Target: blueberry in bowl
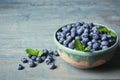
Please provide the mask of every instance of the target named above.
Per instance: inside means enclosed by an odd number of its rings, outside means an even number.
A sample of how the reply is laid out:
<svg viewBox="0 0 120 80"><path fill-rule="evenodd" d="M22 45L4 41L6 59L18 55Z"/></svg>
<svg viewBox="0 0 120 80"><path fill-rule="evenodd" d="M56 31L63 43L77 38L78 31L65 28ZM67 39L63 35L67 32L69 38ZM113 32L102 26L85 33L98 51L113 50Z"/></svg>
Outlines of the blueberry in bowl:
<svg viewBox="0 0 120 80"><path fill-rule="evenodd" d="M118 42L118 37L116 32L104 25L93 23L77 22L78 23L74 23L68 24L60 28L55 32L54 37L54 41L58 52L61 58L72 65L78 68L84 69L93 68L103 64L110 60L113 55L115 52L116 47Z"/></svg>

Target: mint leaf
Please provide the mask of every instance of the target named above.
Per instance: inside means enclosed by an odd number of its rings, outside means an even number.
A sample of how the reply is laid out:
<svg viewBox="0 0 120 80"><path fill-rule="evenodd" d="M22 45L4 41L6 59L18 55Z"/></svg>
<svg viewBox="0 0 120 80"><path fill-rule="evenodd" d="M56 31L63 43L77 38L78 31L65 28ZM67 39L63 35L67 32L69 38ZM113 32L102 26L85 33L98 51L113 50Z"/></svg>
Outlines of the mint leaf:
<svg viewBox="0 0 120 80"><path fill-rule="evenodd" d="M111 35L111 37L116 37L116 34L110 30L106 27L104 26L100 26L98 29L98 31L103 32L105 32L109 35Z"/></svg>
<svg viewBox="0 0 120 80"><path fill-rule="evenodd" d="M90 49L86 47L84 50L85 52L89 52L90 50Z"/></svg>
<svg viewBox="0 0 120 80"><path fill-rule="evenodd" d="M39 51L38 56L42 56L43 55L43 51Z"/></svg>
<svg viewBox="0 0 120 80"><path fill-rule="evenodd" d="M37 50L31 49L26 49L26 53L34 56L42 56L43 55L43 51L40 51L36 49Z"/></svg>
<svg viewBox="0 0 120 80"><path fill-rule="evenodd" d="M74 46L76 50L83 51L87 52L91 50L90 49L85 47L78 39L75 39Z"/></svg>

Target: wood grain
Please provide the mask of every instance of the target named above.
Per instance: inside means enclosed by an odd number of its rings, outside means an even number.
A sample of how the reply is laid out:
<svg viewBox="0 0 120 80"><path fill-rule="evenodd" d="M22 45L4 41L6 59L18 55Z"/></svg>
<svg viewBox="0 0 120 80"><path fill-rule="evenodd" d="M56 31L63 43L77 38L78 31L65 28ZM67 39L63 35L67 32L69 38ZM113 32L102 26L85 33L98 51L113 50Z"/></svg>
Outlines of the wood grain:
<svg viewBox="0 0 120 80"><path fill-rule="evenodd" d="M24 50L27 48L33 48L42 49L46 48L51 49L55 49L54 43L53 40L53 35L56 30L63 25L79 21L93 22L102 24L107 25L118 33L119 38L120 36L120 7L119 9L120 4L120 0L1 0L0 3L0 80L72 80L93 79L120 79L120 63L119 65L120 57L120 42L114 56L111 61L110 61L104 65L94 69L87 70L83 70L77 69L64 62L60 57L56 58L56 64L59 67L55 70L49 70L45 64L45 63L39 65L35 68L29 68L27 64L23 64L25 65L25 69L21 71L17 71L17 65L22 62L19 60L25 56L26 56Z"/></svg>

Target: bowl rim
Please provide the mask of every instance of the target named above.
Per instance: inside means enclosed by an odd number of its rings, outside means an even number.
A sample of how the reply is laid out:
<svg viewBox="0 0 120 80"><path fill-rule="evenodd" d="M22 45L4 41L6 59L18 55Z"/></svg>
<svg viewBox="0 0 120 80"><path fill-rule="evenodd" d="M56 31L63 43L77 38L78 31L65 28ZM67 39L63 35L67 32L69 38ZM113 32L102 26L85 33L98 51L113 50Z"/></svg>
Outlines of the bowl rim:
<svg viewBox="0 0 120 80"><path fill-rule="evenodd" d="M118 41L118 36L116 32L112 29L108 27L105 25L94 23L95 25L99 25L107 27L107 28L116 34L116 41L113 45L106 49L96 51L90 52L79 51L74 49L70 49L70 48L63 46L65 45L60 44L56 38L56 34L58 30L59 31L62 27L67 26L65 25L63 26L58 29L54 32L54 40L55 44L63 49L64 47L64 51L65 50L69 53L67 54L71 53L69 54L80 55L87 56L91 56L99 54L103 54L103 52L107 51L113 48L117 45ZM76 23L72 23L70 24L74 24ZM69 25L68 23L67 25ZM91 53L92 53L92 54L91 55Z"/></svg>

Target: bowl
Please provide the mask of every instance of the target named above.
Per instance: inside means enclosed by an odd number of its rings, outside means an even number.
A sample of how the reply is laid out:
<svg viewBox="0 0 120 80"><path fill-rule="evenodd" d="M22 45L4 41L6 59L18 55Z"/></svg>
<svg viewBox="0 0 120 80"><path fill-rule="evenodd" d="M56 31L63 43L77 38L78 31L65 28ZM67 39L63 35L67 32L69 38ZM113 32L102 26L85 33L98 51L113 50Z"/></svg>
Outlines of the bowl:
<svg viewBox="0 0 120 80"><path fill-rule="evenodd" d="M62 27L58 29L54 34L54 42L58 52L60 56L63 60L77 68L85 69L92 68L99 66L105 63L110 60L115 52L116 47L118 42L118 36L115 31L107 27L109 29L117 35L116 40L116 42L111 46L106 49L96 51L90 52L76 51L78 50L68 48L59 43L56 37L56 32L62 28ZM102 25L100 24L95 24L98 25ZM102 26L104 26L103 24Z"/></svg>

